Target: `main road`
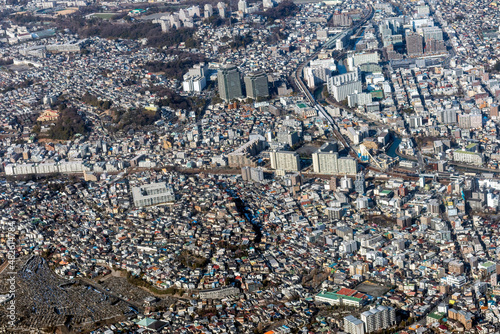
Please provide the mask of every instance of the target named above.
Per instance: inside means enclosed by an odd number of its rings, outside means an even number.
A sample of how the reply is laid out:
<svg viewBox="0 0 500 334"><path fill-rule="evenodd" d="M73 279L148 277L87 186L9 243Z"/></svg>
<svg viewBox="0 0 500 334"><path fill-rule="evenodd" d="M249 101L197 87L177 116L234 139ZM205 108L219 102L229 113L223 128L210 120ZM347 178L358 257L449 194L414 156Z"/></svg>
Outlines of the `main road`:
<svg viewBox="0 0 500 334"><path fill-rule="evenodd" d="M373 17L374 10L372 6L370 6L369 11L362 20L349 29L337 34L328 40L319 50L314 53L298 66L296 70L292 74L293 80L298 88L305 96L307 100L317 111L333 128L335 136L337 137L350 152L351 156L358 157L349 143L340 132L338 126L330 114L326 111L322 105L317 102L302 79L301 75L304 67L312 60L316 58L318 54L327 48L335 45L338 40L350 36L366 23L369 20ZM344 53L340 53L336 58L340 58Z"/></svg>

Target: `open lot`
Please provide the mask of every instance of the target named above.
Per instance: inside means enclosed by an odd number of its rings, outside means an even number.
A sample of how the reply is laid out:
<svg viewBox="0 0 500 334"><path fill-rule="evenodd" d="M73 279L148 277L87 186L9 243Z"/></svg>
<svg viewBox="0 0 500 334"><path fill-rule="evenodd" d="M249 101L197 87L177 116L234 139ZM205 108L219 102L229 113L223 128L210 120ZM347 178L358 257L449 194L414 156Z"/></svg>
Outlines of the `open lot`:
<svg viewBox="0 0 500 334"><path fill-rule="evenodd" d="M381 285L368 281L364 281L355 288L359 291L375 297L380 297L382 296L390 290L390 287L385 286Z"/></svg>

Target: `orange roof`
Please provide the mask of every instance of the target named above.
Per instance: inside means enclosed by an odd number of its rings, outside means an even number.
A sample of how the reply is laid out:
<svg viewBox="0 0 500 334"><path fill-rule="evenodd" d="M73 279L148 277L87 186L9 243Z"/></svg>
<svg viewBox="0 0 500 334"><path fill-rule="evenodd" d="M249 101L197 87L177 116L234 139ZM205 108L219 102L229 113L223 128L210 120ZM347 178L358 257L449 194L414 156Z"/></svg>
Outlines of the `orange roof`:
<svg viewBox="0 0 500 334"><path fill-rule="evenodd" d="M353 296L353 297L361 299L365 298L365 294L359 292L357 293Z"/></svg>
<svg viewBox="0 0 500 334"><path fill-rule="evenodd" d="M344 288L343 288L338 291L337 290L337 294L348 296L352 296L357 293L357 291L352 289Z"/></svg>

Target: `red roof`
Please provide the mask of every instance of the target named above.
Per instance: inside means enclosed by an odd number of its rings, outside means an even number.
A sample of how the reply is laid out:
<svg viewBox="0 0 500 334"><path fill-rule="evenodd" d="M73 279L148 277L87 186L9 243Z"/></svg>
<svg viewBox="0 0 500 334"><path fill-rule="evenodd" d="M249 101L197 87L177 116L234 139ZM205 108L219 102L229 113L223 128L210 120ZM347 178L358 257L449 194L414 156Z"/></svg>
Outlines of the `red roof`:
<svg viewBox="0 0 500 334"><path fill-rule="evenodd" d="M337 294L348 296L352 296L356 294L357 292L356 290L345 288L343 288L338 291L337 290Z"/></svg>

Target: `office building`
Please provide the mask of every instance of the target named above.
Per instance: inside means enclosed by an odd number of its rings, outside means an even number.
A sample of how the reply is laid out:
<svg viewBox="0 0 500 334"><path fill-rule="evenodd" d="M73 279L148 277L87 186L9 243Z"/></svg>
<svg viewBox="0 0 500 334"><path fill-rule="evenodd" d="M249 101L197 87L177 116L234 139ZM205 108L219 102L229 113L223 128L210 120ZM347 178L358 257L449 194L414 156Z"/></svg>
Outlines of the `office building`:
<svg viewBox="0 0 500 334"><path fill-rule="evenodd" d="M423 54L423 38L418 33L412 32L407 32L406 37L407 54L410 56L419 56Z"/></svg>
<svg viewBox="0 0 500 334"><path fill-rule="evenodd" d="M365 183L365 178L363 173L361 172L356 175L356 179L354 182L355 191L359 194L365 194L366 190Z"/></svg>
<svg viewBox="0 0 500 334"><path fill-rule="evenodd" d="M252 73L245 76L244 80L246 89L247 97L251 98L255 100L262 97L269 97L268 80L267 75L263 72Z"/></svg>
<svg viewBox="0 0 500 334"><path fill-rule="evenodd" d="M423 123L423 120L421 116L410 116L408 119L408 121L410 128L415 129L422 127Z"/></svg>
<svg viewBox="0 0 500 334"><path fill-rule="evenodd" d="M296 152L290 151L270 151L271 168L279 170L288 171L300 171L300 160L299 156Z"/></svg>
<svg viewBox="0 0 500 334"><path fill-rule="evenodd" d="M218 81L218 85L220 97L227 102L239 98L243 98L240 76L240 74L236 66L231 64L227 64L222 66L219 70L217 75Z"/></svg>
<svg viewBox="0 0 500 334"><path fill-rule="evenodd" d="M154 183L132 188L132 192L134 204L137 207L143 207L156 205L175 201L175 196L172 189L164 183Z"/></svg>

